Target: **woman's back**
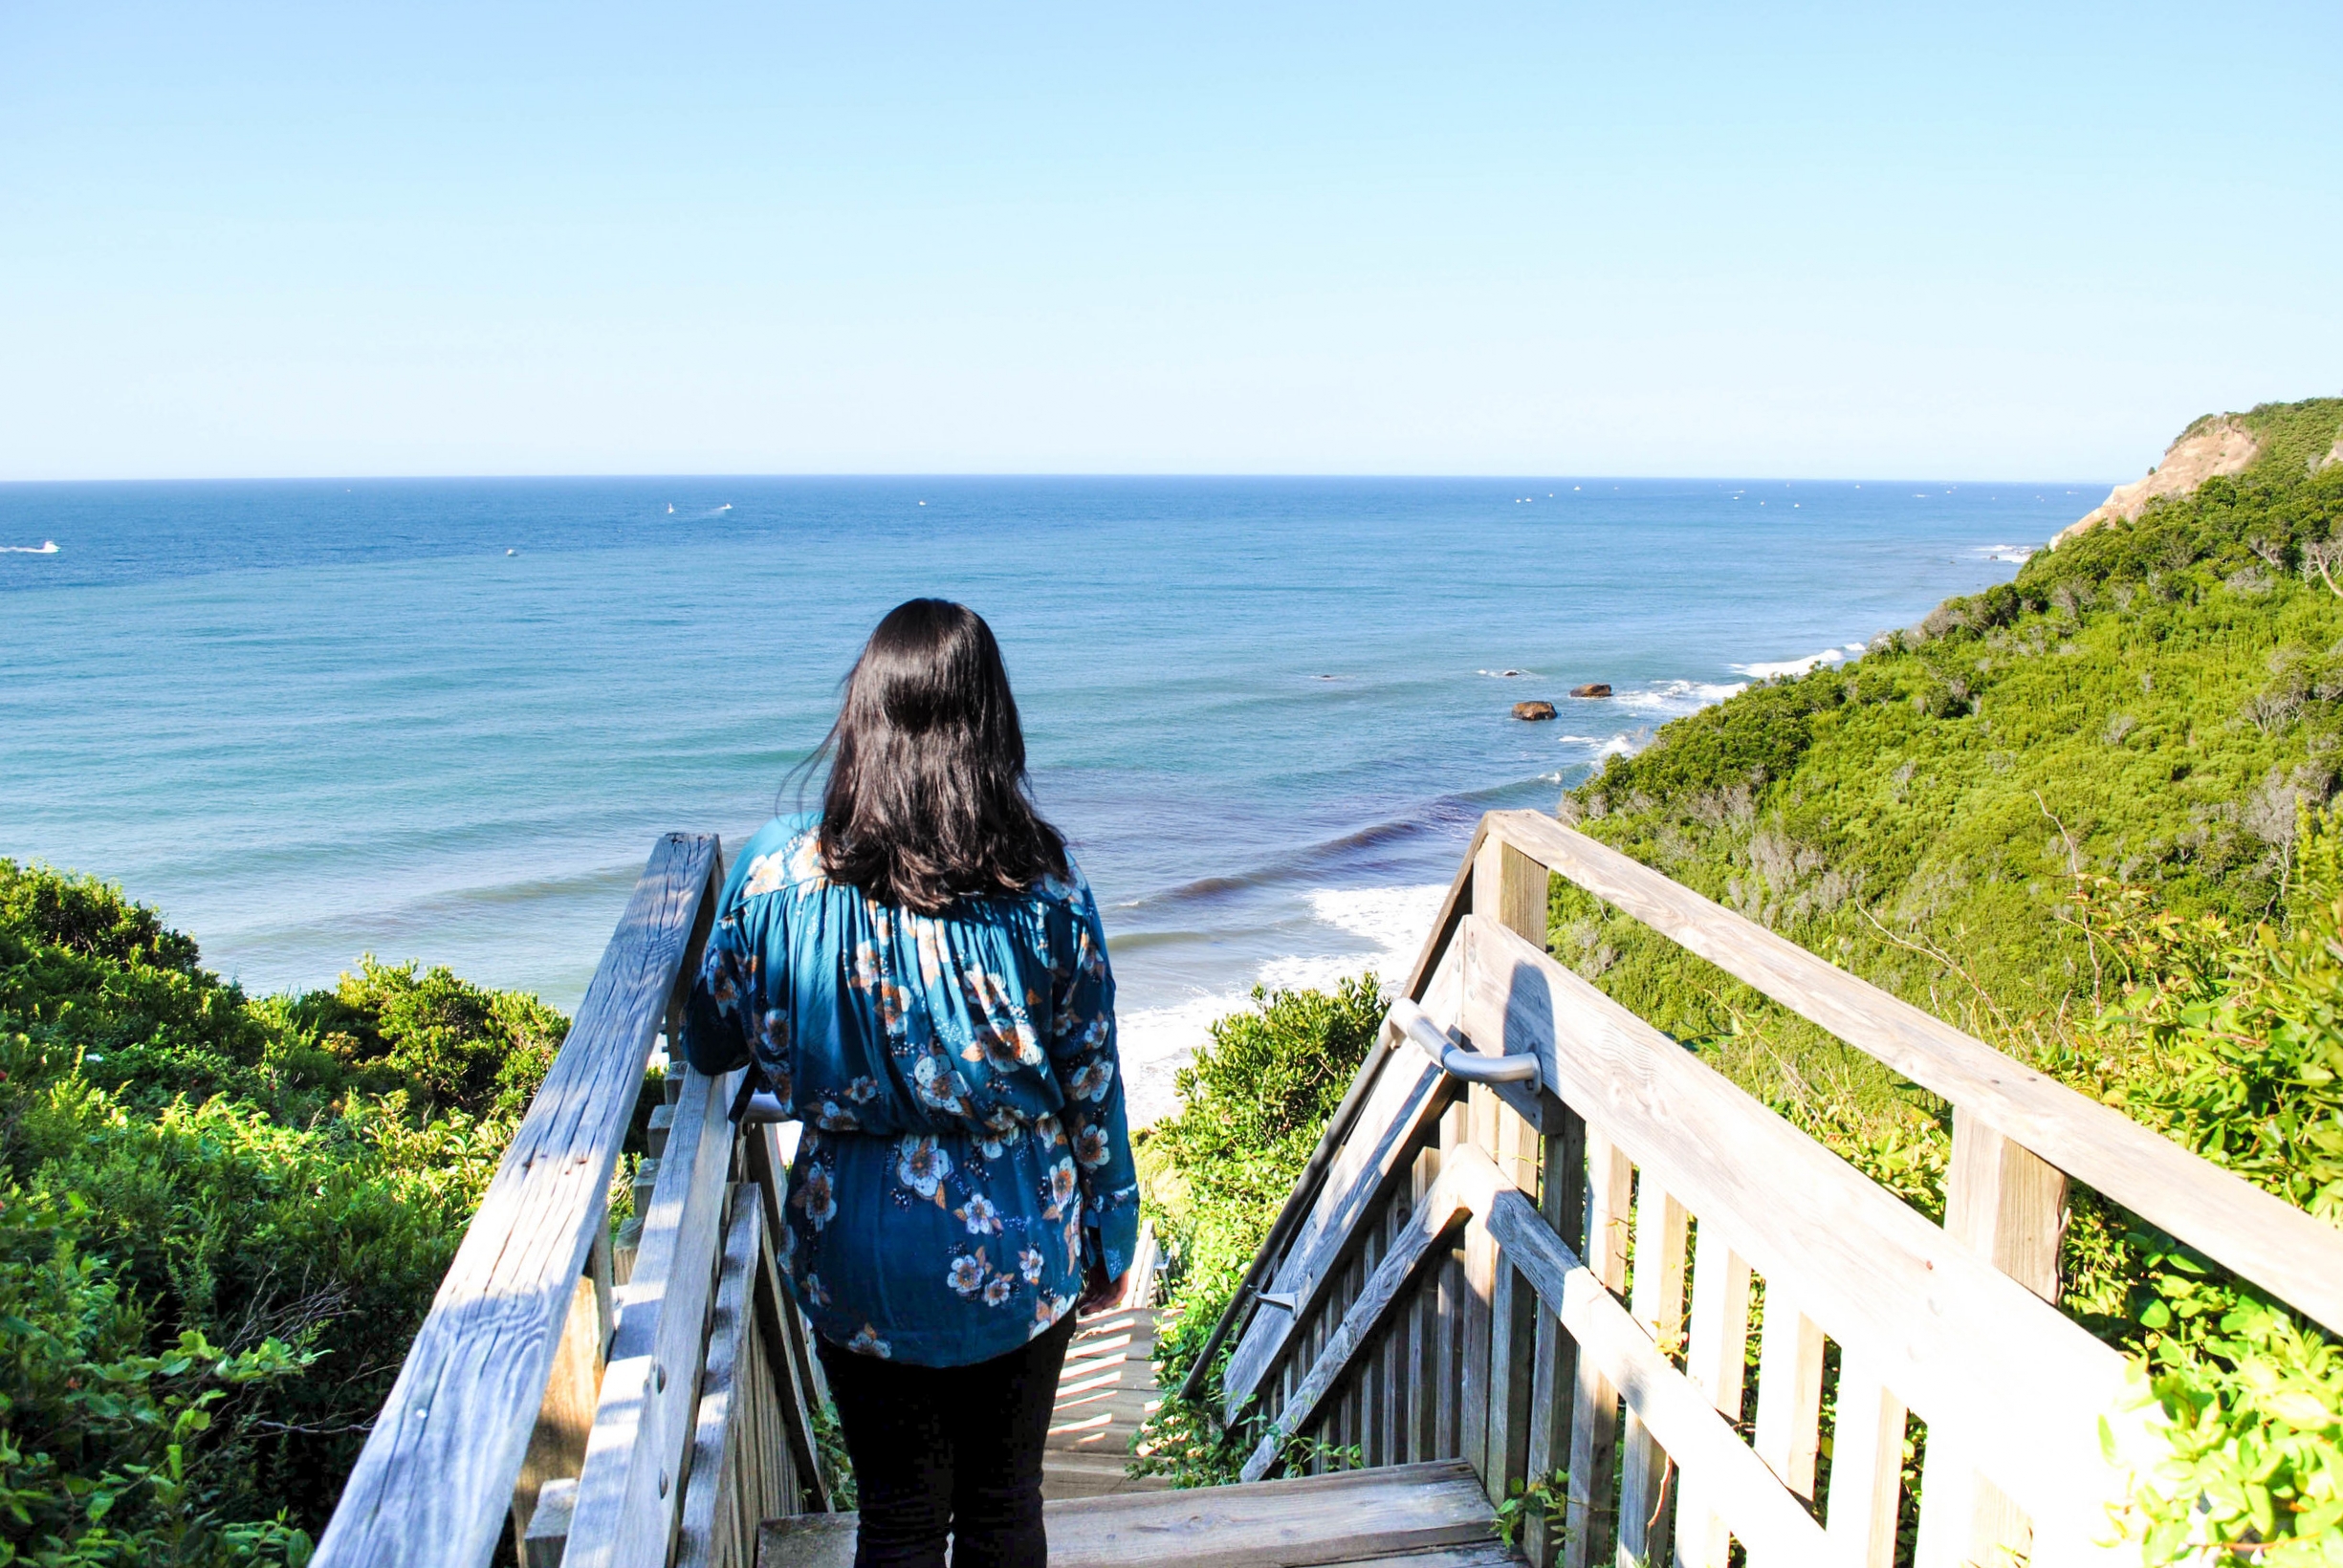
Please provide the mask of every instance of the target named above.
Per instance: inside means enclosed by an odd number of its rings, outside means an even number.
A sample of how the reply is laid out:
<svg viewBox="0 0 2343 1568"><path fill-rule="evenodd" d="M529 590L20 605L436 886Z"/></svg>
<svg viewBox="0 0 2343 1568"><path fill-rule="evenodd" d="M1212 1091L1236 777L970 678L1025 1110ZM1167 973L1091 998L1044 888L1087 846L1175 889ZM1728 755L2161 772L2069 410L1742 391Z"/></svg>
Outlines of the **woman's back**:
<svg viewBox="0 0 2343 1568"><path fill-rule="evenodd" d="M724 894L685 1036L694 1065L715 1072L754 1059L785 1110L807 1124L792 1171L784 1263L820 1332L862 1351L925 1364L955 1365L996 1355L1054 1323L1081 1294L1087 1250L1110 1278L1120 1276L1136 1243L1136 1180L1129 1162L1114 1041L1112 983L1094 901L1077 870L1041 879L1026 895L965 899L933 915L882 903L824 873L818 813L770 822L743 848Z"/></svg>

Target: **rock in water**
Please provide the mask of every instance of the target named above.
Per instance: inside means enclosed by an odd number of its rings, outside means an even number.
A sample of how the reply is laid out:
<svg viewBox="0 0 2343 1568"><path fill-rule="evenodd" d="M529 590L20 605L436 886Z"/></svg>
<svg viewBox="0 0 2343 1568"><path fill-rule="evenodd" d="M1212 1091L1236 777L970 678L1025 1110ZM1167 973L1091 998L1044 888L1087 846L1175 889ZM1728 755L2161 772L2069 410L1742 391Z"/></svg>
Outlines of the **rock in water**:
<svg viewBox="0 0 2343 1568"><path fill-rule="evenodd" d="M1558 714L1553 703L1540 700L1522 702L1513 705L1512 713L1516 719L1526 721L1543 721L1555 719Z"/></svg>
<svg viewBox="0 0 2343 1568"><path fill-rule="evenodd" d="M1609 698L1612 694L1611 685L1600 683L1590 683L1573 688L1569 695L1580 698Z"/></svg>

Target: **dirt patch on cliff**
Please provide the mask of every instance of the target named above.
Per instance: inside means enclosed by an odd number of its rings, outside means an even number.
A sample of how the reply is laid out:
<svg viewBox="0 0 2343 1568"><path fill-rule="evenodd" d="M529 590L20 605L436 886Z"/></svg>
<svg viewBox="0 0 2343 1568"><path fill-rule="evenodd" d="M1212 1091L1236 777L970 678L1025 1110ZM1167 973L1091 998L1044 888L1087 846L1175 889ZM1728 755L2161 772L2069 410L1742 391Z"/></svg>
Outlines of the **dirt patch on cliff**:
<svg viewBox="0 0 2343 1568"><path fill-rule="evenodd" d="M2190 494L2207 479L2242 472L2261 451L2260 439L2234 416L2221 415L2200 420L2170 446L2161 462L2142 480L2114 488L2100 506L2059 534L2051 542L2051 548L2113 517L2132 521L2156 498ZM2343 440L2337 441L2337 451L2343 453Z"/></svg>

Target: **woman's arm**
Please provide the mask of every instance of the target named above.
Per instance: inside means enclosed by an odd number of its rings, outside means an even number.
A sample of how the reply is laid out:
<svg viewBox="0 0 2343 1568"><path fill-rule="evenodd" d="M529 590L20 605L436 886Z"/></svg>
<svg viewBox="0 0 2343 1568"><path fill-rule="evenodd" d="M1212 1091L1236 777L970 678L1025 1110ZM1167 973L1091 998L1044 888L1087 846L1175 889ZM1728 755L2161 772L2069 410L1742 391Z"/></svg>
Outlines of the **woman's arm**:
<svg viewBox="0 0 2343 1568"><path fill-rule="evenodd" d="M749 1019L755 1016L759 1003L751 987L753 968L742 948L743 940L737 910L728 912L713 925L686 1005L682 1039L683 1054L693 1069L712 1077L748 1064L753 1058Z"/></svg>
<svg viewBox="0 0 2343 1568"><path fill-rule="evenodd" d="M1070 1143L1083 1203L1085 1260L1093 1279L1119 1280L1129 1268L1136 1248L1139 1223L1138 1182L1128 1131L1125 1097L1116 1044L1114 988L1103 927L1087 885L1078 883L1078 896L1063 912L1068 927L1057 951L1071 958L1057 977L1050 1056L1065 1104L1061 1119Z"/></svg>

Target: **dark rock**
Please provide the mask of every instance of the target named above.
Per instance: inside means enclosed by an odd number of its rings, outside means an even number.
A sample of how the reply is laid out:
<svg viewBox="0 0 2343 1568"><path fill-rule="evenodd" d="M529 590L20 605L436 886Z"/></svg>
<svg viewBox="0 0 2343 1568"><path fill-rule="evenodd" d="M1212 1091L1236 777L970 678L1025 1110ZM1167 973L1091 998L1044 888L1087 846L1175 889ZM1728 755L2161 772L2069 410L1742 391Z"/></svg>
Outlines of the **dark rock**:
<svg viewBox="0 0 2343 1568"><path fill-rule="evenodd" d="M1557 717L1557 710L1552 703L1541 700L1522 702L1513 705L1512 713L1516 719L1526 721L1540 721L1552 720Z"/></svg>
<svg viewBox="0 0 2343 1568"><path fill-rule="evenodd" d="M1591 683L1575 687L1571 690L1570 695L1579 698L1608 698L1613 695L1611 685L1601 683Z"/></svg>

